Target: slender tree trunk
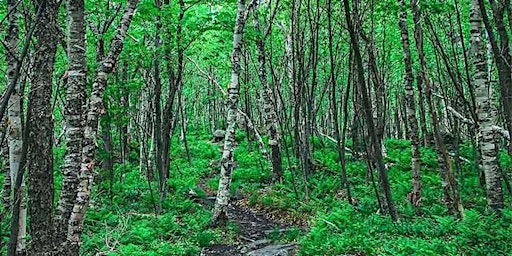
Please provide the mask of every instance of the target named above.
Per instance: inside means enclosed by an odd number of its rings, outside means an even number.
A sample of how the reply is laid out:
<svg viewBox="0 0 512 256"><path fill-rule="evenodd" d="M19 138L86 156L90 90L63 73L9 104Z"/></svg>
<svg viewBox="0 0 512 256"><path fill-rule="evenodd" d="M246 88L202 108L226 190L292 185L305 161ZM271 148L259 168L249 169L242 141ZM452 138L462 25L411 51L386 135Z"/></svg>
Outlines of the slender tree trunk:
<svg viewBox="0 0 512 256"><path fill-rule="evenodd" d="M10 184L14 184L16 180L18 171L21 166L22 142L22 101L23 92L19 83L15 83L15 88L9 99L7 114L8 136L8 162L6 167L10 172L10 178L6 177ZM14 83L18 55L19 35L19 26L18 22L19 14L16 7L17 1L11 0L7 0L8 10L11 12L8 18L9 23L7 29L5 40L7 48L6 56L7 68L7 80L8 84ZM16 249L16 254L21 255L26 252L26 243L25 239L26 233L26 220L27 210L25 201L25 181L22 181L19 194L20 194L21 205L20 214L18 222L19 228ZM9 187L9 196L11 191ZM10 208L9 206L6 210Z"/></svg>
<svg viewBox="0 0 512 256"><path fill-rule="evenodd" d="M471 51L475 68L473 79L476 91L476 106L478 117L478 130L481 158L482 162L481 166L485 175L485 179L487 194L487 201L490 208L496 211L503 209L504 203L498 159L499 137L493 130L493 125L495 125L497 117L497 112L494 105L494 90L489 84L489 79L487 75L487 66L486 51L482 34L483 30L482 23L482 16L479 5L478 0L471 0L470 26L471 38Z"/></svg>
<svg viewBox="0 0 512 256"><path fill-rule="evenodd" d="M422 24L419 7L419 0L411 0L411 3L415 28L414 35L416 43L416 47L421 68L421 73L422 79L425 84L425 93L430 113L438 159L439 166L444 194L444 201L450 213L456 213L457 215L461 215L463 210L457 186L457 183L452 170L448 153L440 131L438 116L435 106L432 93L434 89L431 81L428 75L428 70L423 49L423 33Z"/></svg>
<svg viewBox="0 0 512 256"><path fill-rule="evenodd" d="M61 247L66 242L68 222L75 202L78 183L78 175L80 170L83 136L84 116L86 97L86 62L85 49L86 45L85 41L84 0L68 0L66 4L68 19L67 17L68 33L68 74L66 92L66 104L64 110L64 116L66 124L65 136L66 140L66 151L64 159L62 191L60 195L55 215L55 221L54 225L55 231L55 248Z"/></svg>
<svg viewBox="0 0 512 256"><path fill-rule="evenodd" d="M405 0L399 0L401 9L399 24L401 32L401 37L404 53L405 73L404 77L405 83L407 114L410 128L408 131L411 141L412 155L411 167L412 175L412 192L408 194L408 198L415 208L417 213L420 213L420 206L422 198L421 189L422 191L422 186L420 170L420 156L419 145L420 143L418 133L418 124L416 116L416 108L413 85L414 78L412 68L412 62L410 44L408 27L407 26L407 13Z"/></svg>
<svg viewBox="0 0 512 256"><path fill-rule="evenodd" d="M425 104L425 97L423 85L423 80L421 75L417 75L416 79L417 83L418 93L419 117L421 133L422 134L423 146L427 147L428 145L429 147L429 140L430 134L427 127L427 107Z"/></svg>
<svg viewBox="0 0 512 256"><path fill-rule="evenodd" d="M388 211L393 221L397 221L398 217L391 193L387 168L385 166L380 145L378 141L372 114L371 103L369 100L367 87L365 83L363 65L358 41L357 41L355 36L356 32L353 25L350 13L349 0L343 0L345 12L345 17L350 36L352 47L353 45L354 51L355 62L357 69L357 80L362 93L362 102L365 114L365 118L368 126L368 133L370 137L373 152L379 172L379 179L381 182L382 189L384 192Z"/></svg>
<svg viewBox="0 0 512 256"><path fill-rule="evenodd" d="M129 142L131 138L129 135L129 123L131 122L131 118L124 121L119 127L120 145L121 161L123 164L127 164L129 159L130 151ZM120 103L123 109L129 109L130 101L130 95L127 89L123 91L124 94L121 99ZM126 84L128 80L128 65L126 61L125 61L122 68L121 75L121 80L122 84Z"/></svg>
<svg viewBox="0 0 512 256"><path fill-rule="evenodd" d="M338 109L337 102L336 91L338 90L337 85L337 78L335 72L335 62L333 45L333 41L332 14L331 0L328 0L327 4L327 8L329 37L329 50L330 66L331 92L331 106L333 118L334 134L336 139L336 143L340 165L342 170L341 174L343 186L345 187L347 195L347 199L350 204L353 204L351 192L350 185L347 174L345 164L345 151L344 140L341 136L345 137L346 123L347 119L345 115L343 126L343 135L341 135L339 127ZM348 96L344 102L345 106L348 101ZM347 88L347 93L351 89Z"/></svg>
<svg viewBox="0 0 512 256"><path fill-rule="evenodd" d="M234 30L232 60L232 69L231 82L228 88L228 100L227 125L221 162L221 170L219 183L219 187L213 212L212 223L213 226L224 225L228 218L227 214L230 195L231 179L234 166L235 128L236 130L236 119L238 111L239 91L239 78L241 71L240 62L242 47L243 30L246 22L245 11L245 0L237 0L237 13L236 22Z"/></svg>
<svg viewBox="0 0 512 256"><path fill-rule="evenodd" d="M109 107L105 106L105 113L101 119L100 123L101 129L101 136L103 144L103 149L106 155L102 160L102 164L101 168L102 172L102 175L100 175L101 182L108 180L109 184L109 189L108 193L110 201L112 204L113 194L114 172L114 161L113 157L114 151L113 144L111 118L108 112L108 108Z"/></svg>
<svg viewBox="0 0 512 256"><path fill-rule="evenodd" d="M158 14L155 27L156 27L155 38L154 42L155 46L155 55L153 59L154 96L152 102L154 111L153 115L153 135L151 156L155 163L158 174L159 186L158 185L159 197L159 211L160 213L165 196L166 177L163 162L163 143L162 139L163 135L162 112L162 106L161 102L162 94L162 84L160 74L160 60L161 56L160 54L161 40L160 31L162 26L160 14L161 10L161 4L159 0L155 0L155 5L158 10Z"/></svg>
<svg viewBox="0 0 512 256"><path fill-rule="evenodd" d="M94 173L97 134L98 132L98 122L100 114L104 113L103 100L103 96L107 82L108 74L112 73L123 47L123 42L128 30L138 2L138 0L129 0L123 16L118 27L115 35L110 45L110 50L98 68L95 80L93 84L91 98L89 103L84 135L84 140L82 154L82 160L79 178L80 178L76 201L71 214L69 223L67 240L68 244L69 255L78 255L81 244L81 237L86 210L89 205Z"/></svg>
<svg viewBox="0 0 512 256"><path fill-rule="evenodd" d="M265 113L264 117L269 139L268 145L269 144L271 151L271 167L274 181L281 181L283 177L282 168L281 164L282 160L280 148L280 140L278 132L278 122L276 110L276 106L273 92L268 83L267 78L266 60L265 41L266 36L260 27L259 20L259 0L256 0L254 11L254 26L259 34L256 40L256 44L259 66L258 73L263 89L263 108Z"/></svg>

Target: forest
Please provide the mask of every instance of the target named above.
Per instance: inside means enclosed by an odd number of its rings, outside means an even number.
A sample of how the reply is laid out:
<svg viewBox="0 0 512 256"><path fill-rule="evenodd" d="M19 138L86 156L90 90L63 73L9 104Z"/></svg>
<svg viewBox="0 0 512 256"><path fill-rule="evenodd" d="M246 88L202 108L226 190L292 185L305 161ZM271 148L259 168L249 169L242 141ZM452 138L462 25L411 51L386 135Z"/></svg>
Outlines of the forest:
<svg viewBox="0 0 512 256"><path fill-rule="evenodd" d="M508 0L109 0L7 0L0 4L0 178L1 186L0 223L0 256L105 256L226 255L271 256L306 255L512 255L512 49L512 3Z"/></svg>

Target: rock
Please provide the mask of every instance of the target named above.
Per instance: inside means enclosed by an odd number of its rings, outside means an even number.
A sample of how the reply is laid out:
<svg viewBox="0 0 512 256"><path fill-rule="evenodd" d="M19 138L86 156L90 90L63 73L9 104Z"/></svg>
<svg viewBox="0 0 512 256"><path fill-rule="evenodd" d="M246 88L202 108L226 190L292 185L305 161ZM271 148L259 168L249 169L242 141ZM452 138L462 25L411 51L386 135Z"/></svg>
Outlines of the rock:
<svg viewBox="0 0 512 256"><path fill-rule="evenodd" d="M223 130L222 130L218 129L220 130L215 130L214 134L213 135L213 141L215 142L219 142L223 140L224 140L226 132Z"/></svg>
<svg viewBox="0 0 512 256"><path fill-rule="evenodd" d="M221 129L217 130L214 133L214 137L216 138L220 138L224 139L225 135L225 131L223 130L219 130Z"/></svg>
<svg viewBox="0 0 512 256"><path fill-rule="evenodd" d="M291 244L282 244L278 245L270 245L260 249L252 251L246 254L248 256L286 256L290 255L288 251L295 249L295 245Z"/></svg>
<svg viewBox="0 0 512 256"><path fill-rule="evenodd" d="M271 243L273 241L266 239L262 239L260 240L254 241L245 245L241 246L240 252L243 254L256 249L267 244Z"/></svg>

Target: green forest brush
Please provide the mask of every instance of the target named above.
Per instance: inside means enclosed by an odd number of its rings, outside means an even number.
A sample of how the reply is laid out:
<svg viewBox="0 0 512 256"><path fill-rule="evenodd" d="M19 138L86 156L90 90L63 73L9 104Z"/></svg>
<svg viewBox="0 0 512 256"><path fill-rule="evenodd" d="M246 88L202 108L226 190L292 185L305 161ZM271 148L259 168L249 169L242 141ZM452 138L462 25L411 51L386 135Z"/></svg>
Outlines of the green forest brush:
<svg viewBox="0 0 512 256"><path fill-rule="evenodd" d="M309 178L310 202L305 203L299 174L295 175L298 181L299 195L295 195L288 161L284 158L285 178L282 184L268 185L271 178L269 164L262 156L255 141L250 150L244 133L237 133L237 139L240 143L235 153L238 168L234 171L232 192L247 197L250 206L285 212L308 223L310 229L301 235L299 229L293 229L281 236L276 232L270 234L269 239L300 243L299 255L338 255L343 254L378 255L502 255L512 250L512 211L505 209L502 218L497 218L486 211L485 190L481 188L475 167L468 164L462 166L463 179L459 179L462 197L466 208L465 217L460 220L448 215L441 199L441 182L436 168L437 162L435 152L430 148L422 148L423 216L417 217L414 208L406 198L410 190L410 142L401 140L386 140L392 190L400 215L400 221L394 224L389 217L379 214L377 202L370 183L366 180L366 167L365 162L348 157L347 169L357 205L353 206L347 203L341 188L340 170L334 145L327 142L323 148L316 139L314 159L316 168ZM115 165L111 196L109 194L110 180L108 175L100 170L87 217L82 255L94 255L102 251L109 255L155 256L174 255L199 255L201 248L214 244L232 242L238 230L232 223L225 229L210 229L208 225L211 217L210 211L188 197L188 191L193 190L200 197L205 197L207 193L197 186L200 180L207 179L207 186L214 191L218 183L218 167L209 163L220 158L219 145L209 143L209 134L189 134L188 139L192 156L192 164L188 163L183 145L175 140L171 151L172 161L170 178L168 184L170 193L164 203L164 214L155 216L153 204L158 198L151 198L146 178L140 175L137 163ZM59 188L62 179L59 170L62 163L63 148L55 148L55 165L56 183ZM506 154L501 154L501 164L507 174L512 167L512 162ZM470 146L463 144L460 149L461 155L470 158L473 153ZM7 221L2 221L2 235L7 233ZM156 191L156 180L152 189ZM7 242L5 235L1 238Z"/></svg>

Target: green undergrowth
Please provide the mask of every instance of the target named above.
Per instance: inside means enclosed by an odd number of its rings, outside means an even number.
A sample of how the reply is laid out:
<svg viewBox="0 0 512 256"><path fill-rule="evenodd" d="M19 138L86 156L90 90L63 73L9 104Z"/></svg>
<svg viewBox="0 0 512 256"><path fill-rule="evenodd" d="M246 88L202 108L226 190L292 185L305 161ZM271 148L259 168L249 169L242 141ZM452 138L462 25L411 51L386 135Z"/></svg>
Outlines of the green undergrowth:
<svg viewBox="0 0 512 256"><path fill-rule="evenodd" d="M140 173L138 163L115 165L112 187L112 193L110 193L110 177L108 173L99 173L103 180L94 191L90 207L87 214L82 251L82 255L96 255L101 252L107 255L142 255L146 256L175 255L199 255L201 248L216 243L228 242L236 232L235 228L231 225L224 229L212 229L208 227L212 214L195 200L206 196L205 192L197 186L200 178L209 175L213 170L209 165L211 161L220 157L220 152L217 146L209 143L207 137L188 135L191 157L188 162L186 151L182 144L174 141L171 154L172 161L168 186L168 195L162 205L161 214L155 214L158 208L158 192L156 180L151 183L151 191L146 177ZM195 197L190 197L188 193L195 193Z"/></svg>
<svg viewBox="0 0 512 256"><path fill-rule="evenodd" d="M447 214L446 207L441 203L442 191L435 150L428 148L421 148L423 194L421 216L417 216L415 209L407 199L407 195L411 190L411 176L410 171L411 155L410 142L401 140L386 140L387 160L392 193L399 213L399 222L393 223L388 216L381 215L372 184L365 162L347 155L347 171L351 184L354 206L347 203L346 192L341 187L341 171L335 146L326 141L323 145L317 140L312 143L315 147L314 160L314 168L308 177L309 202L306 200L301 173L291 173L290 168L285 168L285 181L262 190L269 178L268 167L264 165L262 170L258 159L247 155L246 144L241 143L236 154L240 160L239 168L235 174L243 171L244 175L234 176L234 183L246 184L244 189L248 194L250 204L288 213L297 218L304 218L311 228L308 234L295 237L300 244L299 255L339 255L343 254L374 255L502 255L512 253L512 238L508 235L512 230L512 211L505 210L502 218L497 218L486 210L485 190L481 186L476 168L471 164L463 162L460 168L457 172L460 192L465 207L464 218L459 220ZM469 144L463 144L460 148L461 157L472 160L473 150ZM500 163L506 173L510 173L512 165L506 153L501 153ZM294 194L293 177L295 177L298 194ZM506 196L507 205L510 206L510 197ZM284 166L291 166L285 158ZM253 170L260 166L260 171ZM292 159L292 164L298 163Z"/></svg>
<svg viewBox="0 0 512 256"><path fill-rule="evenodd" d="M239 131L236 135L238 144L235 152L236 168L233 172L232 194L246 196L250 206L270 211L285 221L295 223L297 227L281 235L277 231L268 235L269 239L300 244L299 255L506 255L512 253L512 211L504 210L502 218L497 218L486 209L485 191L482 187L475 166L464 161L457 172L459 186L465 209L463 219L457 219L447 214L446 207L441 203L442 191L437 165L436 153L430 148L421 148L423 193L421 215L417 215L407 196L411 189L410 161L411 157L410 142L401 140L387 140L385 144L387 151L386 161L388 165L392 191L399 215L399 222L393 223L388 216L380 214L371 178L363 158L355 158L347 154L347 172L350 180L354 205L347 204L347 194L341 185L341 170L335 145L328 141L314 140L313 168L307 177L308 201L305 193L306 189L299 163L283 149L283 182L271 185L270 163L262 156L256 141L248 144L245 133ZM156 214L158 207L157 173L153 182L148 183L146 176L139 171L138 151L133 149L129 164L121 164L118 160L119 156L113 156L116 162L112 177L109 172L99 171L86 218L81 255L199 255L201 248L218 243L230 243L239 231L231 222L226 229L209 229L211 212L198 203L198 198L206 197L207 192L197 185L204 178L209 189L216 190L218 185L219 162L222 145L210 143L211 136L207 134L187 134L191 157L189 162L183 143L175 138L172 144L170 178L168 182L168 195L163 202L160 214ZM62 163L63 147L55 148L56 189L59 189L62 179L59 170ZM499 157L504 173L512 173L512 161L504 151ZM460 146L460 155L467 159L472 159L473 149L468 143ZM510 209L511 198L505 189L507 207ZM1 230L8 231L5 221ZM105 155L100 151L100 157Z"/></svg>

